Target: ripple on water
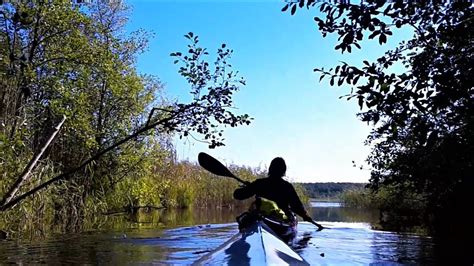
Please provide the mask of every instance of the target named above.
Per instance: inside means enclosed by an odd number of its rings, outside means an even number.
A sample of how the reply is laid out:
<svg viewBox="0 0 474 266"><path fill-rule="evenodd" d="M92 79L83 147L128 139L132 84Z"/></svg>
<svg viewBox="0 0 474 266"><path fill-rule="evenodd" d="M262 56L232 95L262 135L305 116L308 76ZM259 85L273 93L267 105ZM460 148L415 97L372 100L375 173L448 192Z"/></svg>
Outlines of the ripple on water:
<svg viewBox="0 0 474 266"><path fill-rule="evenodd" d="M13 241L0 241L0 262L5 263L28 264L68 264L73 263L94 264L190 264L216 248L238 232L236 223L228 224L204 224L199 226L182 227L166 230L155 229L137 230L126 232L110 232L82 235L31 244L19 244ZM317 232L314 226L301 221L297 237L292 245L295 250L310 263L316 265L355 265L382 264L386 265L411 264L431 264L432 260L432 243L430 238L407 234L399 234L372 230L367 223L321 222L325 226L331 228ZM120 237L126 233L126 238Z"/></svg>

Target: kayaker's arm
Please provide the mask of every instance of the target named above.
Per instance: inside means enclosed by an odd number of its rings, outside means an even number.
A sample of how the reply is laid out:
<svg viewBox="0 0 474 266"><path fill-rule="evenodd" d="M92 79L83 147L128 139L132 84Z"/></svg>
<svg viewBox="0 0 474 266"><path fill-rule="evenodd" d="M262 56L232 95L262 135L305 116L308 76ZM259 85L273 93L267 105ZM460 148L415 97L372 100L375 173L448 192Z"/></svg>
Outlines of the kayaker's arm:
<svg viewBox="0 0 474 266"><path fill-rule="evenodd" d="M251 197L255 195L256 193L256 182L252 182L247 185L236 189L233 194L233 197L238 200L243 200Z"/></svg>
<svg viewBox="0 0 474 266"><path fill-rule="evenodd" d="M319 231L325 228L324 227L313 220L309 215L304 207L303 203L302 203L293 187L291 187L290 200L290 206L293 212L302 217L304 221L310 222L318 227L318 231Z"/></svg>
<svg viewBox="0 0 474 266"><path fill-rule="evenodd" d="M289 203L292 211L303 218L304 219L308 217L309 217L306 210L305 209L303 204L297 194L293 186L290 186L290 189L288 197L289 197Z"/></svg>

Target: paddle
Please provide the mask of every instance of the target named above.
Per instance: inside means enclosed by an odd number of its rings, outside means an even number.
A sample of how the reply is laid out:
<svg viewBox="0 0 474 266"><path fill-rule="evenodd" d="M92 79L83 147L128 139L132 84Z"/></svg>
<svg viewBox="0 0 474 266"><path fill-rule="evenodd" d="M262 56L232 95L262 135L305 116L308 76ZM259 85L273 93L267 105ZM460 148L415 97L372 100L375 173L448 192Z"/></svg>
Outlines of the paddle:
<svg viewBox="0 0 474 266"><path fill-rule="evenodd" d="M201 151L198 155L198 161L199 165L208 171L216 175L229 177L233 178L243 184L247 185L251 182L245 181L243 180L234 175L229 169L216 159L213 157ZM327 227L324 227L313 220L311 219L309 222L313 224L318 227L318 231L321 231L323 229L327 229ZM310 217L308 216L308 218L312 218Z"/></svg>
<svg viewBox="0 0 474 266"><path fill-rule="evenodd" d="M245 181L239 178L232 173L231 173L229 169L216 159L213 157L201 151L198 155L198 161L201 166L202 167L208 171L216 175L229 177L233 178L243 184L247 185L250 183L247 181Z"/></svg>
<svg viewBox="0 0 474 266"><path fill-rule="evenodd" d="M311 219L311 221L308 221L319 228L318 229L317 231L320 231L324 229L330 229L328 228L323 226Z"/></svg>

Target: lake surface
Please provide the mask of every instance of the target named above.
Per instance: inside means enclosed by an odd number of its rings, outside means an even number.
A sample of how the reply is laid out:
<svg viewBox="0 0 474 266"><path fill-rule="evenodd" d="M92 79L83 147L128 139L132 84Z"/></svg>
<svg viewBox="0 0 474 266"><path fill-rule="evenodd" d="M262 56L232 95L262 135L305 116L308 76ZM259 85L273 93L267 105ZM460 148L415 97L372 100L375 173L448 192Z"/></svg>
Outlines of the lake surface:
<svg viewBox="0 0 474 266"><path fill-rule="evenodd" d="M223 243L233 235L238 233L235 218L242 210L216 209L196 209L192 210L168 211L156 211L150 214L140 214L136 216L116 216L98 219L104 229L74 234L52 236L45 240L32 242L0 241L0 264L89 264L128 265L132 264L149 265L190 264ZM313 217L324 226L331 228L316 233L314 225L304 222L299 223L298 235L293 244L293 248L310 263L316 265L424 265L435 264L434 245L430 237L373 230L371 225L377 223L378 213L374 211L346 208L336 203L313 203L310 210Z"/></svg>

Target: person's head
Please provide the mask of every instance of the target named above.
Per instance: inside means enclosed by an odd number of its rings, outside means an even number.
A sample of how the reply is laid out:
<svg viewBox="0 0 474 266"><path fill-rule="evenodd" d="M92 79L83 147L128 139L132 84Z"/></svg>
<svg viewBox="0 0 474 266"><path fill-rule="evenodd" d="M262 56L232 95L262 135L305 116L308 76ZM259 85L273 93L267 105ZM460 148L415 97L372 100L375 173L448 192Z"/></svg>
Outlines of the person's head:
<svg viewBox="0 0 474 266"><path fill-rule="evenodd" d="M281 178L285 175L286 171L286 164L283 158L279 157L276 157L271 161L268 172L268 176L270 177Z"/></svg>

